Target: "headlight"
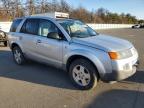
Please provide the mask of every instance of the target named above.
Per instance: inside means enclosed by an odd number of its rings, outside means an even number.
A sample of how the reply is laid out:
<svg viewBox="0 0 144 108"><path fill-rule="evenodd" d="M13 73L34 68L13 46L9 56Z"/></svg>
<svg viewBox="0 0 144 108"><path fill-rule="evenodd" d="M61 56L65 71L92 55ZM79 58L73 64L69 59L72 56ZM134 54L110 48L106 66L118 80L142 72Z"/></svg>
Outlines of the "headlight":
<svg viewBox="0 0 144 108"><path fill-rule="evenodd" d="M117 52L108 52L109 55L112 60L115 60L128 58L132 56L132 54L131 49L126 50Z"/></svg>

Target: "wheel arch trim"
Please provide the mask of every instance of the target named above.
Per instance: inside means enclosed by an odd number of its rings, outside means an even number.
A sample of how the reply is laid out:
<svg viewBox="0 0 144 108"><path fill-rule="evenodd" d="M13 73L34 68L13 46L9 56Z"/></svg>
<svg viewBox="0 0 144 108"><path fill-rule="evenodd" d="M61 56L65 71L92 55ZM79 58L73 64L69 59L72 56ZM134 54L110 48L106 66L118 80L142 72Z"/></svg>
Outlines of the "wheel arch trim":
<svg viewBox="0 0 144 108"><path fill-rule="evenodd" d="M92 62L98 71L98 72L100 76L104 74L102 73L105 73L105 69L102 62L101 63L100 59L97 58L99 57L95 57L97 56L93 54L88 52L89 51L81 50L77 49L79 50L74 50L69 53L70 54L65 55L63 61L64 59L63 63L65 64L67 70L67 65L70 58L76 56L81 56L86 58Z"/></svg>

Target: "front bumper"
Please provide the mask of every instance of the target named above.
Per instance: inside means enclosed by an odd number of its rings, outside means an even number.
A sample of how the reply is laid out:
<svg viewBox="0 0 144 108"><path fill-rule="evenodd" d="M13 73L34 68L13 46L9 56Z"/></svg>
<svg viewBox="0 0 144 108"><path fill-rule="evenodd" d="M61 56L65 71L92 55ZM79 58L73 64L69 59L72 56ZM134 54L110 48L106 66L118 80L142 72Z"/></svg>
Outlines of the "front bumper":
<svg viewBox="0 0 144 108"><path fill-rule="evenodd" d="M136 70L139 63L138 58L138 54L134 55L134 56L127 59L115 61L112 61L112 71L111 73L107 72L105 73L101 79L104 81L108 82L113 81L119 81L127 78L131 76L136 73Z"/></svg>
<svg viewBox="0 0 144 108"><path fill-rule="evenodd" d="M119 81L127 78L131 76L136 73L136 69L137 67L135 64L132 69L133 70L123 71L119 71L113 70L112 73L107 73L103 76L102 80L107 82L114 81Z"/></svg>

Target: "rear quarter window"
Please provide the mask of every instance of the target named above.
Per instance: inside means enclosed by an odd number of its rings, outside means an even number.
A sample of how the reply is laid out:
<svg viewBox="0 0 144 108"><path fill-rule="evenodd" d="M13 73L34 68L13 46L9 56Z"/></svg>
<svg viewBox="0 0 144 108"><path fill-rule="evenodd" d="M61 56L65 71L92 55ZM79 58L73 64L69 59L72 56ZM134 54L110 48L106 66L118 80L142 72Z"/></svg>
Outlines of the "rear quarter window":
<svg viewBox="0 0 144 108"><path fill-rule="evenodd" d="M10 32L16 32L17 27L18 27L22 20L23 19L17 19L15 20L14 20L11 27Z"/></svg>

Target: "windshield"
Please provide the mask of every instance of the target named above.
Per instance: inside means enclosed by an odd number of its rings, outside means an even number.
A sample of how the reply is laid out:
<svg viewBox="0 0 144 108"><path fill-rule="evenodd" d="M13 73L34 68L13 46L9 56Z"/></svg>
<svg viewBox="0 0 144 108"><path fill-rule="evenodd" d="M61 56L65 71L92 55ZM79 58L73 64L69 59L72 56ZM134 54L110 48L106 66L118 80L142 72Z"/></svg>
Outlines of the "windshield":
<svg viewBox="0 0 144 108"><path fill-rule="evenodd" d="M66 31L71 37L76 37L83 38L87 37L96 36L97 34L94 30L80 21L78 20L63 20L65 21L61 21L60 24Z"/></svg>

